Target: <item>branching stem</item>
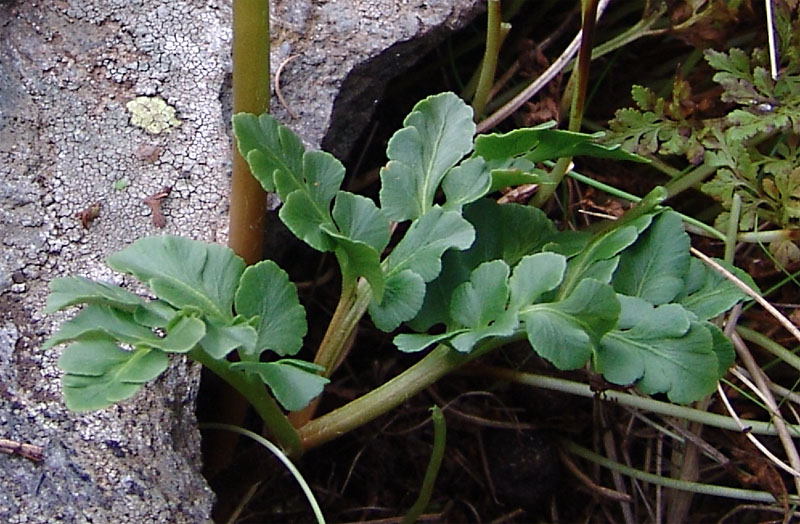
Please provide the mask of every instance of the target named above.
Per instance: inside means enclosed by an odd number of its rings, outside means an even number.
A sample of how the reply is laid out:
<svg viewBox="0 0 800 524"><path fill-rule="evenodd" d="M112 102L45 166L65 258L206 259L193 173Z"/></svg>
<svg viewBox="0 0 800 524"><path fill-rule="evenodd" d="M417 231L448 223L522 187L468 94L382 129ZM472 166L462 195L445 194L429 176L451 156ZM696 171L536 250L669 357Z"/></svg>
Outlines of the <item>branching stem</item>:
<svg viewBox="0 0 800 524"><path fill-rule="evenodd" d="M372 297L371 289L364 279L355 284L344 283L339 301L315 357L314 363L324 367L323 375L327 377L331 376L345 358L350 347L351 339L358 323L366 312ZM313 417L321 397L317 397L304 409L290 414L290 420L295 427L300 427L304 425Z"/></svg>

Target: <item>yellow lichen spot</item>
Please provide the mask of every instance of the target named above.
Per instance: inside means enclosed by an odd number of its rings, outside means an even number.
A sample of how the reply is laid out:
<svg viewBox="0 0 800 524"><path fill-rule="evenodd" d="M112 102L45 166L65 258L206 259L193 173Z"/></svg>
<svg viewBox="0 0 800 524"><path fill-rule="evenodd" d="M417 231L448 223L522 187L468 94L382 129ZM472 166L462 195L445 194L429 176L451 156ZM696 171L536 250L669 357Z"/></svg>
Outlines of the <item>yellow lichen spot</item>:
<svg viewBox="0 0 800 524"><path fill-rule="evenodd" d="M142 96L129 101L126 106L131 115L131 123L136 126L142 128L148 132L154 134L159 134L172 128L180 125L181 121L175 117L176 112L174 107L170 106L160 97L148 97Z"/></svg>

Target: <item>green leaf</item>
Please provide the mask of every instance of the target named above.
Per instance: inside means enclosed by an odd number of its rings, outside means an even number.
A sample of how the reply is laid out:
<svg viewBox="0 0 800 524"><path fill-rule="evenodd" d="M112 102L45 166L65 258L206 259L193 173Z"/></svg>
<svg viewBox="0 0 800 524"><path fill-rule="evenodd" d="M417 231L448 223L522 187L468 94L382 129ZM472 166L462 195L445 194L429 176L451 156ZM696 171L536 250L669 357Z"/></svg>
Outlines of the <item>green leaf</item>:
<svg viewBox="0 0 800 524"><path fill-rule="evenodd" d="M352 240L338 233L333 232L326 228L327 234L336 241L335 254L341 270L343 285L354 285L360 275L367 280L371 287L374 300L378 302L383 300L385 285L385 277L380 259L380 254L371 246L363 242Z"/></svg>
<svg viewBox="0 0 800 524"><path fill-rule="evenodd" d="M425 295L425 283L422 277L414 271L404 270L389 276L386 280L385 290L382 302L378 303L374 300L370 303L368 310L371 318L376 327L385 332L392 331L402 323L413 318L422 305Z"/></svg>
<svg viewBox="0 0 800 524"><path fill-rule="evenodd" d="M456 326L449 316L449 305L453 290L463 282L467 281L472 270L483 262L496 259L502 259L511 267L515 266L522 257L540 250L555 233L555 228L542 211L534 207L514 204L501 205L490 199L482 199L465 207L464 217L474 225L476 237L475 241L469 249L462 251L448 251L442 259L443 265L442 274L428 285L423 306L417 315L409 324L415 331L425 331L437 323L443 323L451 327Z"/></svg>
<svg viewBox="0 0 800 524"><path fill-rule="evenodd" d="M441 186L447 199L443 206L444 210L456 210L460 211L463 206L479 199L488 193L491 188L494 173L490 173L486 163L480 156L466 160L446 173Z"/></svg>
<svg viewBox="0 0 800 524"><path fill-rule="evenodd" d="M736 355L732 342L728 338L721 329L711 322L703 322L702 325L711 333L713 342L712 348L717 358L718 364L717 374L718 380L722 378L734 364Z"/></svg>
<svg viewBox="0 0 800 524"><path fill-rule="evenodd" d="M516 204L500 204L490 199L481 199L465 208L464 217L474 226L476 233L475 243L467 250L460 253L450 253L454 257L468 259L470 270L486 260L502 259L512 268L525 256L540 251L556 232L556 228L541 210L535 207Z"/></svg>
<svg viewBox="0 0 800 524"><path fill-rule="evenodd" d="M456 333L449 343L453 348L462 353L468 353L472 351L478 343L486 339L497 337L506 337L512 335L518 327L519 323L518 314L514 311L502 311L493 321L485 325L473 328L461 333Z"/></svg>
<svg viewBox="0 0 800 524"><path fill-rule="evenodd" d="M169 366L166 354L156 349L143 348L132 351L124 351L111 341L99 339L97 340L83 340L68 346L59 359L59 367L67 373L61 378L67 407L74 411L87 411L105 408L134 395L144 383L158 377Z"/></svg>
<svg viewBox="0 0 800 524"><path fill-rule="evenodd" d="M434 344L446 341L459 334L469 331L468 329L463 328L457 330L449 331L440 334L414 333L407 333L396 335L393 341L399 351L408 353L421 351Z"/></svg>
<svg viewBox="0 0 800 524"><path fill-rule="evenodd" d="M475 141L475 153L487 160L501 159L523 155L529 162L539 162L563 157L586 156L641 162L649 162L649 160L621 149L619 145L605 145L593 142L603 134L587 134L562 130L550 129L552 123L546 123L535 127L517 129L505 134L479 135Z"/></svg>
<svg viewBox="0 0 800 524"><path fill-rule="evenodd" d="M564 256L553 253L540 253L524 257L515 268L509 281L510 291L510 300L509 309L516 310L524 306L531 305L545 293L556 289L562 281L566 268L566 260Z"/></svg>
<svg viewBox="0 0 800 524"><path fill-rule="evenodd" d="M309 363L292 359L284 359L274 362L240 362L232 364L230 368L240 370L258 375L264 383L268 385L275 397L286 410L296 411L304 408L317 396L321 393L329 380L317 374L316 371L323 371L320 367Z"/></svg>
<svg viewBox="0 0 800 524"><path fill-rule="evenodd" d="M384 214L371 199L350 193L339 191L336 197L332 215L342 235L350 239L362 242L370 246L379 253L385 249L389 242L391 234L389 221Z"/></svg>
<svg viewBox="0 0 800 524"><path fill-rule="evenodd" d="M235 297L235 307L238 314L250 317L258 316L259 320L256 326L257 340L254 345L255 351L252 355L255 359L263 351L269 349L282 356L296 354L301 348L307 329L305 309L300 305L296 288L285 271L272 261L262 261L247 268L242 275Z"/></svg>
<svg viewBox="0 0 800 524"><path fill-rule="evenodd" d="M462 284L454 290L450 306L450 317L464 327L473 328L486 326L500 315L505 310L509 295L508 279L510 270L507 264L501 260L495 260L481 264L471 272L469 281Z"/></svg>
<svg viewBox="0 0 800 524"><path fill-rule="evenodd" d="M112 306L118 309L131 311L146 302L136 295L115 285L103 282L94 281L84 277L76 276L62 278L55 278L49 283L50 291L44 313L51 313L76 304L102 304Z"/></svg>
<svg viewBox="0 0 800 524"><path fill-rule="evenodd" d="M563 230L555 233L551 236L551 240L542 247L543 251L558 253L568 258L571 258L583 252L592 239L592 235L585 231Z"/></svg>
<svg viewBox="0 0 800 524"><path fill-rule="evenodd" d="M63 343L84 338L105 338L109 340L119 340L126 343L135 344L144 340L157 338L150 328L139 325L134 319L132 313L118 310L102 305L89 305L74 317L62 323L61 328L45 342L42 347L47 349Z"/></svg>
<svg viewBox="0 0 800 524"><path fill-rule="evenodd" d="M396 273L409 269L420 275L425 282L430 281L437 277L441 270L441 258L444 252L450 249L464 250L471 246L475 238L473 226L456 211L446 211L438 206L434 206L418 219L414 221L406 234L387 258L387 269L389 273Z"/></svg>
<svg viewBox="0 0 800 524"><path fill-rule="evenodd" d="M139 324L152 328L166 328L179 312L165 302L160 300L152 300L143 304L134 310L133 315L134 321Z"/></svg>
<svg viewBox="0 0 800 524"><path fill-rule="evenodd" d="M158 297L179 309L189 306L198 308L207 314L223 319L231 319L234 292L245 265L244 261L228 248L220 245L205 243L177 236L155 236L140 239L121 251L108 257L108 264L112 269L131 274L148 285Z"/></svg>
<svg viewBox="0 0 800 524"><path fill-rule="evenodd" d="M586 279L581 281L572 293L565 299L559 302L536 304L523 308L520 312L520 318L524 323L529 342L536 352L562 370L580 368L588 361L601 337L615 326L620 312L620 305L613 290L609 285L594 280Z"/></svg>
<svg viewBox="0 0 800 524"><path fill-rule="evenodd" d="M256 359L259 353L255 350L259 334L248 319L240 315L230 321L224 322L214 319L209 319L206 324L207 331L205 337L200 341L200 345L205 352L216 359L222 359L235 349L241 349L240 354L242 358Z"/></svg>
<svg viewBox="0 0 800 524"><path fill-rule="evenodd" d="M326 233L336 241L335 251L342 273L344 284L354 283L359 276L364 276L370 284L375 300L380 302L383 296L384 276L380 261L380 255L388 244L390 237L389 221L370 199L349 193L339 191L333 210L333 217L340 230L335 232L331 227L323 227Z"/></svg>
<svg viewBox="0 0 800 524"><path fill-rule="evenodd" d="M322 151L311 151L304 154L302 177L298 178L293 174L276 171L275 176L276 188L284 203L279 212L279 216L293 234L315 249L322 251L331 251L334 247L333 243L320 227L325 224L333 225L330 208L333 200L344 178L345 168L334 156Z"/></svg>
<svg viewBox="0 0 800 524"><path fill-rule="evenodd" d="M58 344L74 340L102 338L108 340L113 340L139 347L156 347L168 352L185 353L192 349L205 335L205 325L201 320L189 317L183 317L169 330L166 337L159 337L150 328L140 325L134 318L133 314L103 305L90 305L72 319L64 322L58 332L45 342L42 348L48 348Z"/></svg>
<svg viewBox="0 0 800 524"><path fill-rule="evenodd" d="M719 361L714 351L714 341L710 330L701 323L693 320L689 313L677 304L666 304L656 307L650 307L638 313L641 317L640 322L628 329L611 331L604 336L596 355L596 368L610 382L620 384L637 384L637 388L647 394L666 393L672 402L686 403L702 399L713 391L719 376Z"/></svg>
<svg viewBox="0 0 800 524"><path fill-rule="evenodd" d="M455 288L449 305L451 324L456 327L442 334L433 335L421 334L403 334L395 337L395 343L401 351L408 352L420 351L436 342L447 342L457 351L466 353L472 351L479 342L488 338L512 335L518 325L516 310L508 311L506 307L509 297L509 267L503 260L493 260L480 265L471 272L468 280Z"/></svg>
<svg viewBox="0 0 800 524"><path fill-rule="evenodd" d="M185 353L194 348L204 336L206 332L206 324L201 320L191 316L182 316L168 328L166 336L158 339L158 343L152 345L166 352Z"/></svg>
<svg viewBox="0 0 800 524"><path fill-rule="evenodd" d="M388 164L381 170L382 187L380 191L381 207L390 219L400 221L420 217L431 207L438 186L449 169L471 150L475 126L473 119L472 109L453 93L443 93L426 98L418 103L404 121L404 127L395 133L389 142L387 149Z"/></svg>
<svg viewBox="0 0 800 524"><path fill-rule="evenodd" d="M680 216L673 211L669 210L656 217L648 231L640 237L636 243L622 253L620 263L615 275L613 284L616 290L623 294L642 298L655 305L667 304L679 294L685 285L683 279L689 268L689 254L690 240L684 229Z"/></svg>
<svg viewBox="0 0 800 524"><path fill-rule="evenodd" d="M506 170L502 169L496 169L491 171L491 184L490 191L496 191L508 187L515 187L527 184L542 184L551 183L548 174L542 169L534 168L526 171L511 169Z"/></svg>
<svg viewBox="0 0 800 524"><path fill-rule="evenodd" d="M274 175L281 172L283 178L290 177L298 179L302 176L304 147L298 137L287 128L279 124L275 118L268 114L263 114L259 117L248 113L240 113L233 116L233 129L239 151L247 161L255 178L260 182L265 191L271 192L275 191Z"/></svg>
<svg viewBox="0 0 800 524"><path fill-rule="evenodd" d="M552 130L557 124L553 121L548 121L533 127L519 129L503 134L480 134L475 139L475 153L488 161L495 160L504 160L522 155L528 152L541 143L541 138L547 130Z"/></svg>
<svg viewBox="0 0 800 524"><path fill-rule="evenodd" d="M709 268L701 261L695 258L691 258L684 288L676 299L682 306L696 315L699 320L709 320L727 311L739 302L750 298L734 284L717 272ZM758 288L750 275L738 268L733 267L721 260L715 259L719 263L734 273L742 280L747 283L758 293Z"/></svg>
<svg viewBox="0 0 800 524"><path fill-rule="evenodd" d="M652 220L652 215L643 215L626 224L615 224L613 228L593 237L583 249L569 263L567 273L559 293L562 297L568 294L584 279L593 278L604 283L610 282L619 260L618 255L636 241L639 236L650 224ZM549 246L550 250L555 246Z"/></svg>

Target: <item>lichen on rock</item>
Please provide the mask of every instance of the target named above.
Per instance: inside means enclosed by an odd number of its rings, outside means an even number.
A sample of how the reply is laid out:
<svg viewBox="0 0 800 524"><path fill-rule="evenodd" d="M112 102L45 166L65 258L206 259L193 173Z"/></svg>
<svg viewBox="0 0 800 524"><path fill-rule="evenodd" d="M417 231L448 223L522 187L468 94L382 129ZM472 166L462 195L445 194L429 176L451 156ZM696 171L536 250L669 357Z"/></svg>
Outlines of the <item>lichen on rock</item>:
<svg viewBox="0 0 800 524"><path fill-rule="evenodd" d="M181 124L180 120L176 118L176 112L175 108L169 105L163 98L156 96L140 96L126 103L126 107L131 115L131 123L135 126L139 127L152 134L159 134Z"/></svg>

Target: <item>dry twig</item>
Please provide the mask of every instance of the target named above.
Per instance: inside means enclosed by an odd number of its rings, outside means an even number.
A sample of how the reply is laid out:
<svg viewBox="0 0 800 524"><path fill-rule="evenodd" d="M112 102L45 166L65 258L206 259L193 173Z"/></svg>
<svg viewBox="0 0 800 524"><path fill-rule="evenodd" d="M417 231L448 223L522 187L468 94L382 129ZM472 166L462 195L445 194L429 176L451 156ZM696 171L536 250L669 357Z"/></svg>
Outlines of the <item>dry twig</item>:
<svg viewBox="0 0 800 524"><path fill-rule="evenodd" d="M161 201L169 195L171 191L171 186L164 186L159 192L143 199L143 203L150 207L152 212L152 222L155 227L160 228L164 228L166 225L166 220L163 214L161 206Z"/></svg>
<svg viewBox="0 0 800 524"><path fill-rule="evenodd" d="M0 452L12 455L17 455L28 459L35 462L41 462L43 459L43 451L42 447L7 439L0 438Z"/></svg>

